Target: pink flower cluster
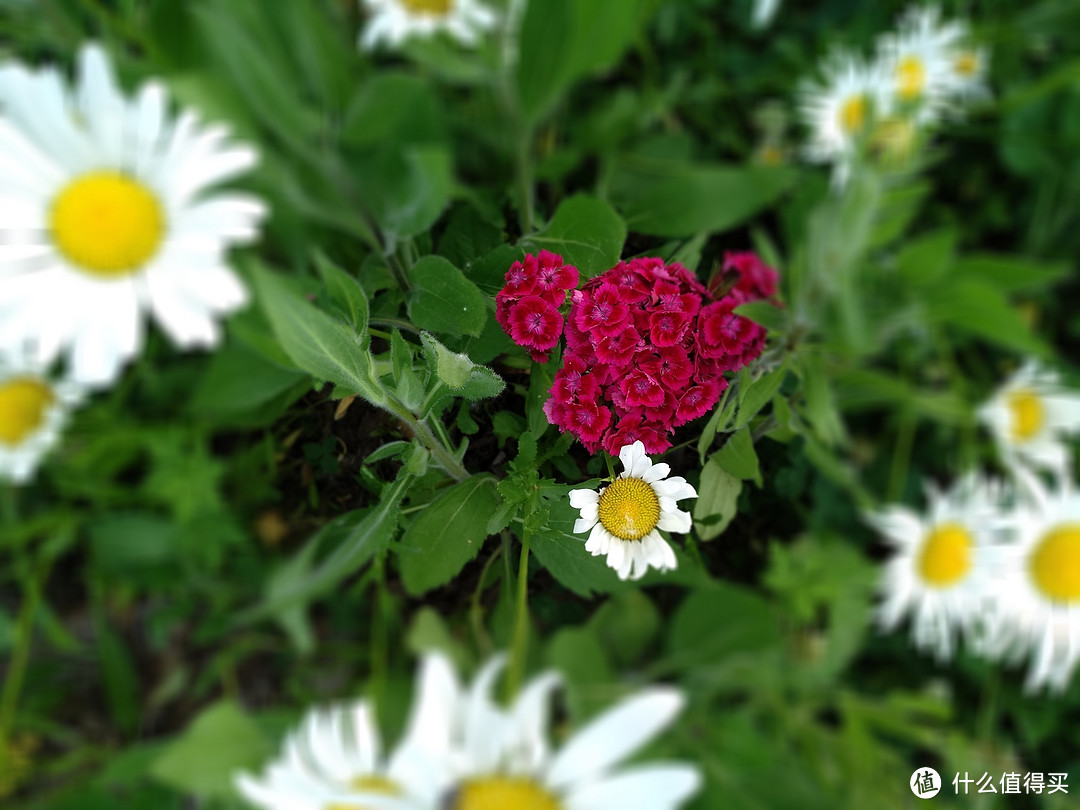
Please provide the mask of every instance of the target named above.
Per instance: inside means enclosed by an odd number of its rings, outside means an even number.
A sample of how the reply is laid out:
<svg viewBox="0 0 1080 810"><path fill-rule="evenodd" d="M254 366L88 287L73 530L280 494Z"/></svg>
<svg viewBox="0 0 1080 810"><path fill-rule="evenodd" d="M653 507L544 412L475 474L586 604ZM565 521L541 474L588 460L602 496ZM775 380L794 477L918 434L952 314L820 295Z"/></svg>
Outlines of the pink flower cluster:
<svg viewBox="0 0 1080 810"><path fill-rule="evenodd" d="M613 456L623 447L640 439L650 455L669 449L673 429L702 415L713 407L728 384L722 372L741 369L759 355L765 342L765 329L732 311L750 300L772 297L776 290L777 274L752 253L727 254L723 269L727 276L738 275L733 287L718 299L689 271L679 264L666 265L660 258L639 258L624 262L589 281L571 295L571 308L565 323L566 351L544 411L551 423L576 435L591 453L602 447ZM499 295L514 304L500 304L504 312L499 322L512 338L536 356L537 350L551 350L559 340L551 332L555 319L532 328L516 326L510 306L520 306L527 298L513 296L532 257L528 257L522 270L517 262L506 275L507 285ZM531 264L561 264L561 258L543 254Z"/></svg>
<svg viewBox="0 0 1080 810"><path fill-rule="evenodd" d="M549 353L557 344L563 330L564 320L559 309L565 301L566 292L578 286L579 274L577 268L565 264L561 256L542 249L538 256L526 255L524 262L515 262L505 276L506 285L496 296L496 319L504 331L519 345L528 349L533 360L542 363L549 359Z"/></svg>

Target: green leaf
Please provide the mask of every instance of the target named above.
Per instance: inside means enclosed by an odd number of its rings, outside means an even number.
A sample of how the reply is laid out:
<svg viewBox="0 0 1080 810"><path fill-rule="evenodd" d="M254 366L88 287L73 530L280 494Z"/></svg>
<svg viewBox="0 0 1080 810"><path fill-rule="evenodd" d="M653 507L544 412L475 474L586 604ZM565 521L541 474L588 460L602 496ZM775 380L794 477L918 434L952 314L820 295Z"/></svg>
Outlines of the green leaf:
<svg viewBox="0 0 1080 810"><path fill-rule="evenodd" d="M922 287L933 283L942 277L953 261L957 239L957 232L951 229L943 229L911 241L906 244L896 258L897 274L908 284Z"/></svg>
<svg viewBox="0 0 1080 810"><path fill-rule="evenodd" d="M968 278L956 278L939 288L934 296L926 301L926 310L932 320L958 328L995 344L1027 354L1032 354L1046 358L1052 353L1046 343L1032 332L1016 309L1011 306L1002 292L985 281Z"/></svg>
<svg viewBox="0 0 1080 810"><path fill-rule="evenodd" d="M667 655L683 668L696 665L723 664L736 655L761 652L782 643L776 612L772 605L756 593L743 587L723 582L717 582L709 587L696 590L683 600L673 617L667 637Z"/></svg>
<svg viewBox="0 0 1080 810"><path fill-rule="evenodd" d="M957 278L967 278L979 280L991 285L1005 293L1037 290L1051 285L1067 277L1071 268L1068 262L1050 263L1035 261L1022 257L994 254L975 254L960 258L952 268L952 277Z"/></svg>
<svg viewBox="0 0 1080 810"><path fill-rule="evenodd" d="M754 480L760 488L763 484L758 459L754 446L753 439L749 428L744 428L732 434L724 445L715 455L721 468L732 476L742 480Z"/></svg>
<svg viewBox="0 0 1080 810"><path fill-rule="evenodd" d="M129 573L141 569L165 566L175 561L177 528L175 522L152 513L140 512L112 513L95 520L88 527L91 553L97 567L102 571L114 574Z"/></svg>
<svg viewBox="0 0 1080 810"><path fill-rule="evenodd" d="M447 219L445 229L438 241L438 253L459 268L467 269L472 264L502 244L503 234L501 229L484 218L474 206L467 204L458 204L453 207Z"/></svg>
<svg viewBox="0 0 1080 810"><path fill-rule="evenodd" d="M288 288L283 281L260 265L251 262L251 272L261 304L282 347L297 367L323 380L329 380L381 407L385 402L385 395L377 378L367 345L346 325L321 311Z"/></svg>
<svg viewBox="0 0 1080 810"><path fill-rule="evenodd" d="M764 327L771 333L782 333L786 331L788 318L786 311L766 301L753 301L736 307L733 311L737 314L746 318Z"/></svg>
<svg viewBox="0 0 1080 810"><path fill-rule="evenodd" d="M138 726L141 713L140 696L140 676L132 656L122 639L111 627L102 607L96 606L94 612L96 662L100 671L111 718L126 733L133 733Z"/></svg>
<svg viewBox="0 0 1080 810"><path fill-rule="evenodd" d="M441 146L402 146L395 143L377 154L357 161L355 170L364 180L363 189L364 199L369 205L390 241L416 236L429 230L438 219L449 202L453 186L452 155L448 148Z"/></svg>
<svg viewBox="0 0 1080 810"><path fill-rule="evenodd" d="M799 354L798 361L803 380L803 388L806 400L805 414L812 427L824 443L829 446L845 441L847 437L844 425L833 396L831 385L820 356L814 352L804 351Z"/></svg>
<svg viewBox="0 0 1080 810"><path fill-rule="evenodd" d="M239 616L236 623L244 623L260 619L268 615L279 615L312 600L346 577L354 574L377 554L387 549L397 531L400 503L413 477L404 470L395 482L386 486L381 494L378 505L370 509L351 512L337 518L322 528L269 583L263 602ZM333 549L318 566L313 563L315 551L319 547Z"/></svg>
<svg viewBox="0 0 1080 810"><path fill-rule="evenodd" d="M538 234L526 237L522 243L533 252L544 249L561 255L566 262L576 267L584 280L600 274L618 263L626 236L626 226L612 207L602 200L579 194L562 201L547 227Z"/></svg>
<svg viewBox="0 0 1080 810"><path fill-rule="evenodd" d="M357 279L329 260L322 252L317 250L314 255L315 264L327 287L331 298L342 310L348 322L357 332L361 343L366 343L369 313L369 308L367 296Z"/></svg>
<svg viewBox="0 0 1080 810"><path fill-rule="evenodd" d="M440 101L432 83L419 77L399 72L388 71L377 73L358 85L358 91L349 106L342 129L342 140L351 147L373 147L391 143L397 145L423 143L438 143L444 140L446 127Z"/></svg>
<svg viewBox="0 0 1080 810"><path fill-rule="evenodd" d="M587 75L613 66L635 39L654 6L649 0L545 0L528 4L521 26L520 55L517 61L516 83L523 111L527 118L536 121L543 117L574 82Z"/></svg>
<svg viewBox="0 0 1080 810"><path fill-rule="evenodd" d="M640 663L658 637L664 625L660 612L650 599L640 590L634 589L613 595L593 616L590 622L618 665L628 667Z"/></svg>
<svg viewBox="0 0 1080 810"><path fill-rule="evenodd" d="M714 453L703 468L698 490L699 496L695 502L693 511L694 525L698 535L702 541L709 541L722 534L737 513L737 500L742 487L741 480L724 470L720 462L719 453Z"/></svg>
<svg viewBox="0 0 1080 810"><path fill-rule="evenodd" d="M605 654L604 646L592 626L561 628L552 636L545 649L546 662L563 675L567 685L566 693L567 707L572 718L580 725L608 704L607 689L615 677Z"/></svg>
<svg viewBox="0 0 1080 810"><path fill-rule="evenodd" d="M399 560L403 583L410 594L421 595L452 580L468 562L476 557L487 536L485 530L488 519L498 506L494 476L485 474L474 476L456 484L442 493L420 513L406 531L399 544Z"/></svg>
<svg viewBox="0 0 1080 810"><path fill-rule="evenodd" d="M395 391L398 399L411 411L418 410L424 398L424 387L419 376L413 366L413 355L411 346L402 336L399 330L395 328L391 333L391 365L394 379L396 386Z"/></svg>
<svg viewBox="0 0 1080 810"><path fill-rule="evenodd" d="M487 313L484 296L473 282L467 279L458 268L441 256L429 255L417 262L409 275L413 288L409 294L408 305L409 318L420 328L444 334L480 336L487 318Z"/></svg>
<svg viewBox="0 0 1080 810"><path fill-rule="evenodd" d="M212 355L206 369L196 385L188 406L195 414L217 418L244 418L262 406L266 405L308 378L306 374L281 367L241 344L228 343Z"/></svg>
<svg viewBox="0 0 1080 810"><path fill-rule="evenodd" d="M234 797L233 780L238 770L255 770L272 751L256 724L234 702L222 701L211 706L200 713L179 738L169 745L150 767L150 774L159 781L184 793L194 795L202 799Z"/></svg>
<svg viewBox="0 0 1080 810"><path fill-rule="evenodd" d="M766 404L770 402L782 383L787 372L786 360L781 366L766 374L756 380L748 386L740 390L740 400L736 419L733 427L737 429L747 424Z"/></svg>
<svg viewBox="0 0 1080 810"><path fill-rule="evenodd" d="M650 235L678 237L691 236L704 231L721 232L740 224L773 202L791 186L799 175L797 171L787 168L748 167L634 158L616 164L612 182L612 198L631 231Z"/></svg>

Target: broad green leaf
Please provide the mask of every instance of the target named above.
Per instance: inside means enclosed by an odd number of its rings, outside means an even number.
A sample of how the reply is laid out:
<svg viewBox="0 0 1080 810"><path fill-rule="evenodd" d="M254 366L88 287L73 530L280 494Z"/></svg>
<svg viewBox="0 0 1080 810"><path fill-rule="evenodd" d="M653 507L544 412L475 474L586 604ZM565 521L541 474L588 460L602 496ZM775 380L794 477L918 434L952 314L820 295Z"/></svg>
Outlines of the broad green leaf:
<svg viewBox="0 0 1080 810"><path fill-rule="evenodd" d="M419 595L449 582L478 554L487 536L485 529L489 517L498 507L494 476L484 474L471 477L450 487L420 512L404 534L399 544L399 564L403 582L410 595Z"/></svg>
<svg viewBox="0 0 1080 810"><path fill-rule="evenodd" d="M410 279L413 286L408 298L408 313L412 322L422 329L444 334L480 336L487 318L485 298L476 285L465 277L460 270L440 255L428 255L417 262L410 272Z"/></svg>
<svg viewBox="0 0 1080 810"><path fill-rule="evenodd" d="M396 396L410 411L415 411L422 403L424 395L424 386L413 365L413 356L412 349L402 336L399 330L395 328L391 333L391 362Z"/></svg>
<svg viewBox="0 0 1080 810"><path fill-rule="evenodd" d="M764 327L771 333L782 333L787 330L788 322L787 312L779 307L766 301L752 301L734 308L734 312Z"/></svg>
<svg viewBox="0 0 1080 810"><path fill-rule="evenodd" d="M368 298L358 280L344 271L341 267L332 262L320 251L316 251L314 257L315 264L327 287L332 301L341 308L349 323L357 331L361 343L366 344L369 312Z"/></svg>
<svg viewBox="0 0 1080 810"><path fill-rule="evenodd" d="M241 418L276 399L308 378L306 374L281 367L239 343L227 344L212 355L205 371L196 385L188 406L195 414L218 418L227 417Z"/></svg>
<svg viewBox="0 0 1080 810"><path fill-rule="evenodd" d="M657 639L665 623L656 606L642 590L634 589L615 594L596 611L590 622L618 665L628 667L642 662L645 655Z"/></svg>
<svg viewBox="0 0 1080 810"><path fill-rule="evenodd" d="M148 512L113 512L95 520L88 527L91 554L95 564L101 571L113 574L123 574L145 568L165 566L176 561L176 541L177 529L175 522L165 517Z"/></svg>
<svg viewBox="0 0 1080 810"><path fill-rule="evenodd" d="M438 220L449 201L453 186L452 157L448 148L440 145L403 146L393 141L380 149L353 161L353 171L363 181L360 193L382 228L385 235L391 242L425 233Z"/></svg>
<svg viewBox="0 0 1080 810"><path fill-rule="evenodd" d="M972 278L957 278L939 288L934 296L926 301L926 311L933 321L947 324L991 342L1019 352L1046 357L1051 353L1046 343L1032 332L1019 313L1006 299L1001 291L986 282Z"/></svg>
<svg viewBox="0 0 1080 810"><path fill-rule="evenodd" d="M799 175L795 169L681 162L632 158L616 164L612 182L612 197L629 230L656 236L690 236L704 231L721 232L740 224L773 202L791 186Z"/></svg>
<svg viewBox="0 0 1080 810"><path fill-rule="evenodd" d="M503 243L503 234L501 229L484 218L474 206L469 204L458 204L453 207L447 219L445 229L439 239L437 252L457 267L467 270L475 262Z"/></svg>
<svg viewBox="0 0 1080 810"><path fill-rule="evenodd" d="M673 661L678 661L683 668L696 665L725 664L729 658L742 654L761 652L782 642L775 608L758 594L744 587L724 582L717 582L709 587L697 589L685 598L673 616L667 636L666 654Z"/></svg>
<svg viewBox="0 0 1080 810"><path fill-rule="evenodd" d="M1068 276L1071 269L1067 262L1051 263L1036 261L1023 257L993 254L975 254L962 257L954 264L951 272L954 277L976 279L989 284L1005 293L1034 290L1046 287Z"/></svg>
<svg viewBox="0 0 1080 810"><path fill-rule="evenodd" d="M747 424L766 404L770 402L786 376L787 371L786 360L781 366L759 378L745 388L740 390L740 398L738 410L734 425L736 429Z"/></svg>
<svg viewBox="0 0 1080 810"><path fill-rule="evenodd" d="M694 503L693 513L694 525L697 534L702 541L709 541L722 534L737 513L737 501L743 482L723 469L718 457L718 453L714 453L703 468L698 491L699 497Z"/></svg>
<svg viewBox="0 0 1080 810"><path fill-rule="evenodd" d="M358 337L349 327L316 308L287 287L283 281L253 261L251 271L261 304L282 347L297 367L323 380L328 380L361 396L374 404L383 405L385 396L377 379L367 345L358 342Z"/></svg>
<svg viewBox="0 0 1080 810"><path fill-rule="evenodd" d="M906 243L896 258L896 267L898 275L906 282L917 287L923 287L933 283L942 277L953 261L957 239L957 231L950 229L943 229Z"/></svg>
<svg viewBox="0 0 1080 810"><path fill-rule="evenodd" d="M579 194L562 201L547 227L538 234L526 237L522 243L533 252L544 249L561 255L565 261L579 269L583 281L604 272L618 263L626 236L626 226L609 204L599 199Z"/></svg>
<svg viewBox="0 0 1080 810"><path fill-rule="evenodd" d="M733 477L743 480L754 480L760 488L763 484L757 456L752 436L748 427L744 427L729 436L728 440L716 454L717 460L721 468Z"/></svg>
<svg viewBox="0 0 1080 810"><path fill-rule="evenodd" d="M580 725L608 703L606 692L615 677L602 644L594 628L588 625L583 627L568 627L558 630L547 643L545 650L546 663L561 673L566 681L566 693L567 707L572 718Z"/></svg>
<svg viewBox="0 0 1080 810"><path fill-rule="evenodd" d="M528 119L536 121L543 117L574 82L590 74L613 66L634 40L654 5L647 0L545 0L528 4L521 27L520 54L517 64L516 83L523 112Z"/></svg>
<svg viewBox="0 0 1080 810"><path fill-rule="evenodd" d="M234 797L233 779L238 771L257 769L271 753L270 746L255 723L232 701L221 701L202 711L179 737L167 747L151 766L149 775L183 793L205 799Z"/></svg>
<svg viewBox="0 0 1080 810"><path fill-rule="evenodd" d="M368 147L381 146L388 143L400 144L438 143L444 141L446 128L441 103L432 83L419 77L399 72L388 71L379 73L358 84L358 91L349 106L342 130L342 140L351 147Z"/></svg>
<svg viewBox="0 0 1080 810"><path fill-rule="evenodd" d="M828 447L846 439L846 431L832 393L832 388L820 356L813 352L803 351L798 355L798 364L801 369L803 381L803 389L806 401L805 414L816 433Z"/></svg>

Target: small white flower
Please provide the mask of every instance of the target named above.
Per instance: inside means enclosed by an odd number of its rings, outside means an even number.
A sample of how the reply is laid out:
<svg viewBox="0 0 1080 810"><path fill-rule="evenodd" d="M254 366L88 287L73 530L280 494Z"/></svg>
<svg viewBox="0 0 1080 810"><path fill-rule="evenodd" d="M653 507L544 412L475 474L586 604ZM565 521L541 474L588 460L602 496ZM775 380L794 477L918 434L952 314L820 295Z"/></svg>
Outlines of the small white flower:
<svg viewBox="0 0 1080 810"><path fill-rule="evenodd" d="M426 658L421 677L425 691L445 695L441 720L434 711L424 712L429 721L420 738L430 759L427 776L443 786L442 807L446 810L600 810L675 810L700 788L701 777L697 768L679 761L616 767L671 723L684 705L683 695L673 688L653 687L630 695L577 732L556 753L548 742L549 698L561 680L556 672L543 673L526 684L510 707L502 710L490 696L505 659L499 655L484 666L467 692L460 687L448 662L435 654Z"/></svg>
<svg viewBox="0 0 1080 810"><path fill-rule="evenodd" d="M960 23L940 21L940 10L935 6L911 8L901 20L896 33L883 37L879 45L880 61L891 83L891 88L899 105L912 105L917 122L924 125L937 120L957 87L953 59L956 49L967 36L967 27Z"/></svg>
<svg viewBox="0 0 1080 810"><path fill-rule="evenodd" d="M44 455L49 452L56 443L72 408L80 402L84 394L80 386L70 380L52 381L41 366L21 352L1 352L0 357L0 478L21 484L31 479Z"/></svg>
<svg viewBox="0 0 1080 810"><path fill-rule="evenodd" d="M442 703L445 695L418 694L410 732L403 743L388 758L384 758L381 739L371 708L366 701L309 711L297 730L287 737L278 758L268 765L260 777L242 771L233 778L238 791L254 806L271 810L407 810L436 806L440 789L423 770L424 756L407 744L416 739L417 730L431 726L419 713Z"/></svg>
<svg viewBox="0 0 1080 810"><path fill-rule="evenodd" d="M221 339L215 318L246 303L248 292L223 259L228 244L252 240L266 207L257 199L231 191L206 196L205 189L249 169L257 160L253 149L228 144L224 127L202 127L193 113L184 111L175 122L167 113L167 94L159 82L146 82L130 102L120 93L104 50L91 44L80 52L78 85L70 89L55 67L33 70L13 63L0 69L0 210L7 248L0 258L0 348L29 344L44 365L66 351L72 377L85 384L106 385L115 380L123 365L140 351L143 339L143 311L148 309L178 347L213 346Z"/></svg>
<svg viewBox="0 0 1080 810"><path fill-rule="evenodd" d="M1000 609L1007 619L1013 646L1033 655L1026 685L1030 691L1045 685L1060 691L1067 686L1080 658L1080 495L1069 479L1061 480L1055 490L1047 490L1035 475L1023 472L1023 490L1026 496L1016 508L1014 524L1015 539L1007 548L1007 558L994 585Z"/></svg>
<svg viewBox="0 0 1080 810"><path fill-rule="evenodd" d="M639 579L651 566L660 570L670 570L678 567L674 552L657 530L688 533L692 525L691 515L676 508L676 501L687 498L697 498L697 492L681 477L667 478L671 467L665 463L653 464L645 452L641 440L622 448L619 454L624 470L611 484L596 491L585 489L572 490L569 495L571 505L580 510L580 518L575 522L574 533L591 530L585 547L593 556L606 555L608 565L615 569L620 579Z"/></svg>
<svg viewBox="0 0 1080 810"><path fill-rule="evenodd" d="M824 78L821 83L804 83L800 91L800 109L810 132L810 139L805 150L806 158L814 162L832 163L834 167L833 183L837 186L844 186L859 147L872 131L874 122L891 111L891 89L889 80L879 65L867 65L857 58L844 52L835 52L826 62L823 70Z"/></svg>
<svg viewBox="0 0 1080 810"><path fill-rule="evenodd" d="M1041 366L1036 360L1029 360L978 410L977 416L990 430L1004 462L1011 467L1019 462L1050 470L1064 476L1072 459L1063 435L1080 431L1080 395L1061 388L1057 373Z"/></svg>
<svg viewBox="0 0 1080 810"><path fill-rule="evenodd" d="M998 627L985 628L980 612L988 596L990 574L997 562L997 542L1004 527L1000 506L1003 495L1001 488L969 474L945 494L927 486L927 509L924 516L904 506L892 505L866 516L867 521L879 531L895 549L895 556L886 564L881 587L884 599L876 618L884 630L894 629L905 615L912 615L912 640L917 647L930 649L940 660L953 656L957 637L962 633L979 631L996 635Z"/></svg>
<svg viewBox="0 0 1080 810"><path fill-rule="evenodd" d="M360 45L369 51L384 42L391 47L398 47L409 37L430 37L440 31L445 31L465 46L475 45L480 32L491 29L496 23L496 14L479 0L361 0L372 15L361 36Z"/></svg>
<svg viewBox="0 0 1080 810"><path fill-rule="evenodd" d="M949 53L951 74L949 85L949 92L963 102L985 101L990 99L991 95L986 82L989 59L987 48L959 45Z"/></svg>

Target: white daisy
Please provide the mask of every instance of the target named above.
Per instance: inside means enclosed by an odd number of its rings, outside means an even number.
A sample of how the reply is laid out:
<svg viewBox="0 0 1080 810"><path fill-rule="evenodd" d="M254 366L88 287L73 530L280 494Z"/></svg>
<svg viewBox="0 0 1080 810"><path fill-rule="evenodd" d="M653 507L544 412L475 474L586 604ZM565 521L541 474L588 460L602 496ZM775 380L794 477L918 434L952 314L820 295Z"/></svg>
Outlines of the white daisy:
<svg viewBox="0 0 1080 810"><path fill-rule="evenodd" d="M268 765L260 777L242 771L233 778L237 789L252 805L269 810L409 810L436 806L441 788L431 780L423 769L423 755L402 744L387 759L383 756L381 739L370 705L362 699L348 706L343 705L310 711L297 730L289 735L278 758ZM417 695L417 707L443 702L444 695ZM415 729L431 725L414 713L411 732L405 739L414 739Z"/></svg>
<svg viewBox="0 0 1080 810"><path fill-rule="evenodd" d="M245 304L246 288L223 260L227 244L252 240L266 207L256 198L229 191L207 197L205 189L249 169L257 159L252 148L228 144L224 127L205 127L187 110L174 122L166 112L166 92L158 82L146 82L130 102L120 93L104 50L92 44L80 51L78 85L70 89L55 67L34 70L14 64L0 68L0 207L8 249L0 259L0 347L30 343L42 364L67 351L73 378L88 384L106 385L115 379L125 362L140 352L143 336L142 311L148 308L176 345L183 347L216 345L220 337L216 317Z"/></svg>
<svg viewBox="0 0 1080 810"><path fill-rule="evenodd" d="M879 65L867 65L848 53L836 52L825 62L824 79L821 83L805 83L800 90L800 108L810 131L810 140L805 150L806 158L812 161L834 164L834 183L841 187L846 181L859 146L872 130L875 120L891 110L890 84Z"/></svg>
<svg viewBox="0 0 1080 810"><path fill-rule="evenodd" d="M987 77L989 58L987 48L959 45L951 50L949 55L951 75L949 86L950 93L962 101L968 102L989 100L991 95L987 85Z"/></svg>
<svg viewBox="0 0 1080 810"><path fill-rule="evenodd" d="M881 588L884 598L877 615L879 625L885 630L894 629L905 615L912 615L912 637L916 646L929 649L940 659L950 659L955 649L957 636L975 631L978 624L982 634L987 633L979 614L987 598L991 572L997 563L997 542L1004 525L1000 507L1003 495L1001 488L970 474L945 493L927 485L927 512L923 516L905 506L893 505L866 516L867 521L878 530L895 549L896 555L886 564ZM989 629L996 634L998 628L994 625Z"/></svg>
<svg viewBox="0 0 1080 810"><path fill-rule="evenodd" d="M676 501L697 496L696 490L681 477L667 478L671 467L665 463L653 464L645 452L641 440L622 448L619 454L624 470L611 484L596 491L586 489L572 490L569 495L571 505L580 510L580 518L575 521L574 533L591 530L585 547L593 556L606 555L608 565L616 570L620 579L637 579L643 576L650 566L662 570L676 569L677 563L673 550L657 530L687 533L692 527L691 515L676 508Z"/></svg>
<svg viewBox="0 0 1080 810"><path fill-rule="evenodd" d="M429 767L428 776L444 786L442 810L625 810L675 810L699 789L702 777L696 767L682 762L668 762L616 767L671 723L684 705L683 695L673 688L656 687L642 690L626 698L578 731L555 753L548 741L549 698L561 681L557 673L545 672L526 684L512 705L502 710L490 697L505 658L499 655L484 666L467 692L460 688L447 662L431 655L425 662L427 680L441 681L441 687L426 687L428 691L457 696L442 703L442 719L436 719L436 711L426 712L429 722L422 738L433 758L445 768L440 775L436 766Z"/></svg>
<svg viewBox="0 0 1080 810"><path fill-rule="evenodd" d="M1055 490L1047 490L1035 475L1026 474L1024 484L1028 499L1016 509L1015 540L1007 549L1007 562L996 585L1001 610L1007 615L1012 632L1024 649L1034 655L1026 684L1031 691L1046 684L1060 691L1066 687L1080 659L1080 495L1069 479L1061 480Z"/></svg>
<svg viewBox="0 0 1080 810"><path fill-rule="evenodd" d="M41 366L21 352L0 352L0 478L20 484L27 482L33 475L42 458L56 443L71 410L82 400L84 393L79 385L69 380L53 381Z"/></svg>
<svg viewBox="0 0 1080 810"><path fill-rule="evenodd" d="M936 120L956 87L956 76L953 63L953 54L957 47L967 36L967 29L962 23L941 21L939 9L935 6L911 8L900 22L897 32L883 37L879 46L881 63L891 82L892 91L900 105L911 105L919 123L926 124Z"/></svg>
<svg viewBox="0 0 1080 810"><path fill-rule="evenodd" d="M1057 373L1042 366L1036 360L1028 360L977 412L977 416L990 430L1004 461L1012 467L1017 462L1026 463L1064 475L1071 462L1071 453L1064 440L1064 435L1080 431L1080 394L1068 392L1060 385Z"/></svg>
<svg viewBox="0 0 1080 810"><path fill-rule="evenodd" d="M475 45L480 32L490 29L494 26L497 18L492 10L477 0L362 0L371 16L361 36L360 45L369 51L384 42L392 47L398 47L411 36L430 37L440 31L445 31L465 46Z"/></svg>

